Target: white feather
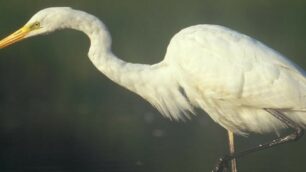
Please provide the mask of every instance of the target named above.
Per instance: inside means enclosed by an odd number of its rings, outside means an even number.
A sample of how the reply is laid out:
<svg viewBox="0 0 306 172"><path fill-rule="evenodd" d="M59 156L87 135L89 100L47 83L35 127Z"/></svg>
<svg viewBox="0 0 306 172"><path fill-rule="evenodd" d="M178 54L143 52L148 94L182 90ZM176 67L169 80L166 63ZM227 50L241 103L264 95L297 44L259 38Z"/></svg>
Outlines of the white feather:
<svg viewBox="0 0 306 172"><path fill-rule="evenodd" d="M140 95L160 111L164 116L178 120L191 117L189 115L194 113L194 108L202 108L214 120L225 128L236 133L243 134L251 132L262 133L276 131L286 126L263 109L265 108L277 109L296 122L304 126L306 122L306 84L304 72L285 57L252 38L222 26L210 25L202 25L192 26L182 30L173 37L168 47L165 59L160 63L153 65L133 64L122 61L111 52L111 38L104 24L97 18L87 13L69 8L49 8L41 11L32 17L29 23L37 21L41 23L42 29L31 32L29 36L45 33L64 28L71 28L85 32L91 40L91 45L88 55L95 66L110 79L124 87Z"/></svg>

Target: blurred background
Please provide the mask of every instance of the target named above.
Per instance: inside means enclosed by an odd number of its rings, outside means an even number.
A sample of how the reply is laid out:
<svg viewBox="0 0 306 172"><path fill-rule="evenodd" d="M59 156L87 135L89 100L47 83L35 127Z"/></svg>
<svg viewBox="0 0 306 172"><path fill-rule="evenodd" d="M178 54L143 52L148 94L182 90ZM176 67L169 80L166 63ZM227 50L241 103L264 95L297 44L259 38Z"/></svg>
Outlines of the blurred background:
<svg viewBox="0 0 306 172"><path fill-rule="evenodd" d="M176 122L164 118L149 104L138 96L116 85L95 69L87 57L89 42L85 35L77 31L65 30L50 35L32 38L0 51L0 172L34 172L38 171L57 172L196 172L210 171L216 162L217 158L228 151L226 131L214 122L203 112L198 112L198 116L187 122ZM171 37L181 29L188 26L207 23L223 25L254 37L287 56L306 70L305 56L306 52L306 0L259 0L255 1L237 0L153 0L85 0L71 0L53 1L31 0L27 1L11 0L9 1L0 1L0 37L4 37L24 24L38 10L53 6L68 6L86 11L99 17L108 27L113 38L113 50L118 57L130 62L153 64L162 60ZM239 171L258 172L269 172L273 171L284 172L306 171L306 137L298 142L284 145L239 159L238 166ZM269 134L264 136L254 135L237 138L237 149L242 150L270 140L277 134Z"/></svg>

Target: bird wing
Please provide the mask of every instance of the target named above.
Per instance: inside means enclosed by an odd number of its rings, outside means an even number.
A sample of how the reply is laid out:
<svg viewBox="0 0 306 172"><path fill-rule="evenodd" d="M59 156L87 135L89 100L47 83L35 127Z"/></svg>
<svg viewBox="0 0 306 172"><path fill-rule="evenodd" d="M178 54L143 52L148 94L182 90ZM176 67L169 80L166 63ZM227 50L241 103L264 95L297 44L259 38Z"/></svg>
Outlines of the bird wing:
<svg viewBox="0 0 306 172"><path fill-rule="evenodd" d="M306 83L305 76L303 71L280 54L256 40L227 28L221 26L207 25L199 25L185 29L180 32L172 39L167 51L165 60L169 61L173 60L172 63L177 63L182 71L182 75L185 75L188 80L190 85L197 90L197 94L201 94L205 98L210 98L238 105L260 108L289 109L302 110L306 110Z"/></svg>

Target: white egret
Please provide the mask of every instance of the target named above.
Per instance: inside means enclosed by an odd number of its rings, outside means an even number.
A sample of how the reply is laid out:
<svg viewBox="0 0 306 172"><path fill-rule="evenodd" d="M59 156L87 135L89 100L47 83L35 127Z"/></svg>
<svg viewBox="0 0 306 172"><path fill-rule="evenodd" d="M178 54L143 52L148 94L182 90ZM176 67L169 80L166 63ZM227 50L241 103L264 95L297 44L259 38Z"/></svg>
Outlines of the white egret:
<svg viewBox="0 0 306 172"><path fill-rule="evenodd" d="M194 109L199 108L207 112L212 119L226 129L241 136L250 133L259 133L276 132L288 126L296 131L287 136L278 138L269 143L263 144L244 152L229 155L222 157L213 171L223 171L225 165L229 160L246 154L300 138L306 123L306 86L305 73L298 67L281 54L273 50L256 40L225 27L214 25L197 25L183 29L172 38L163 61L154 65L136 64L128 63L116 57L111 50L111 37L106 27L98 18L85 12L66 7L54 7L40 10L19 30L0 41L0 48L3 48L22 39L66 28L76 29L85 33L90 38L91 44L88 55L90 59L97 69L107 76L111 80L143 97L161 112L165 116L176 120L187 118L194 114Z"/></svg>

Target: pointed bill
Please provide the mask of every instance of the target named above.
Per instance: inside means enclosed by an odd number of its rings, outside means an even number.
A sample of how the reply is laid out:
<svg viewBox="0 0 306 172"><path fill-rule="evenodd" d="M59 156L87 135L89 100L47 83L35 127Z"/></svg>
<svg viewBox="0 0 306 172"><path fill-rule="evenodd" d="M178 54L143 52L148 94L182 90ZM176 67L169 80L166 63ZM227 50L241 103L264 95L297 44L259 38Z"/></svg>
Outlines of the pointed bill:
<svg viewBox="0 0 306 172"><path fill-rule="evenodd" d="M25 26L24 26L18 30L5 38L1 40L0 41L0 49L4 48L23 39L31 30L29 27Z"/></svg>

